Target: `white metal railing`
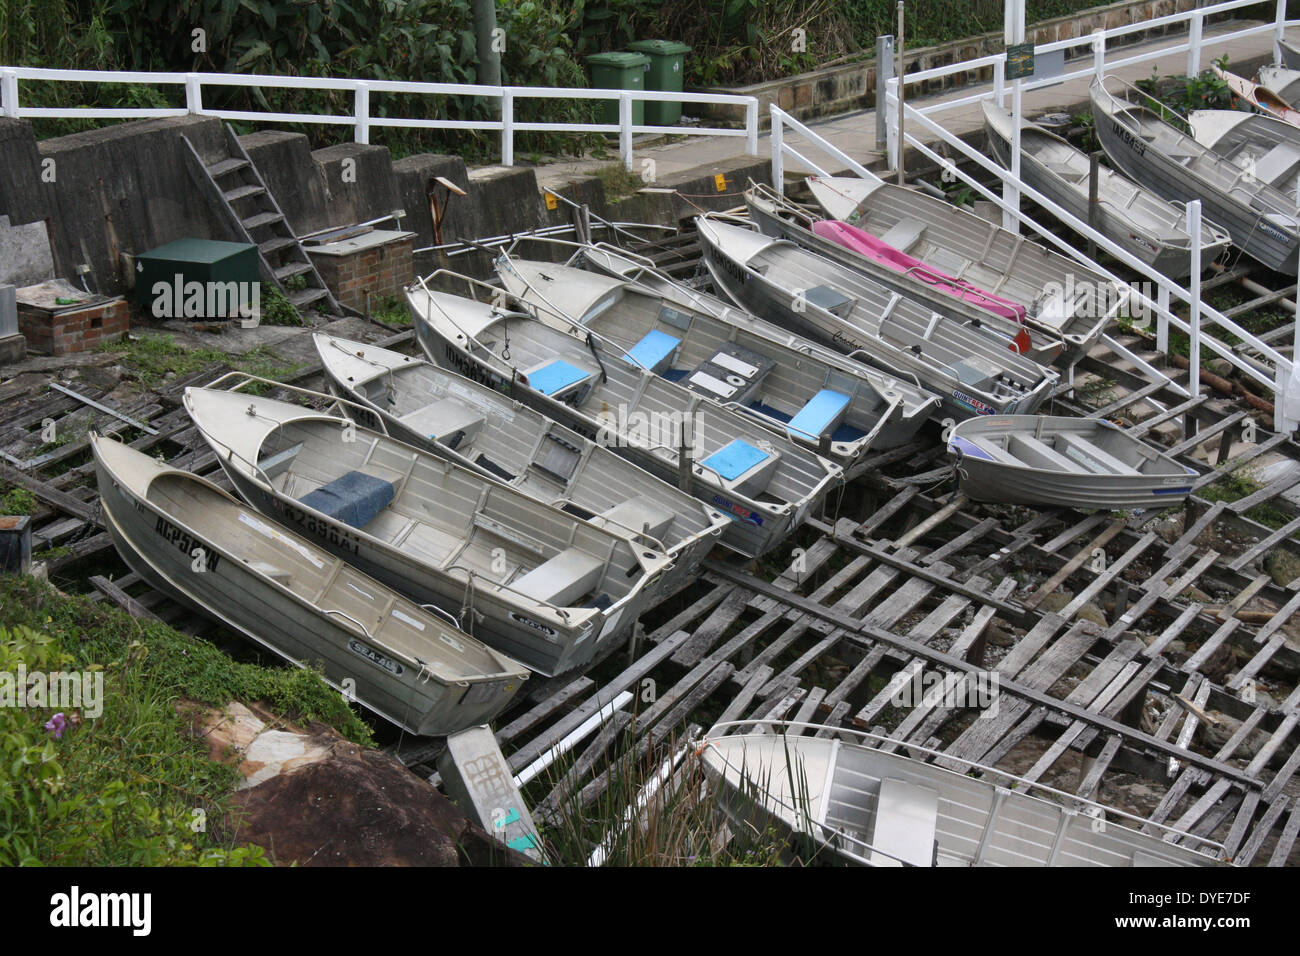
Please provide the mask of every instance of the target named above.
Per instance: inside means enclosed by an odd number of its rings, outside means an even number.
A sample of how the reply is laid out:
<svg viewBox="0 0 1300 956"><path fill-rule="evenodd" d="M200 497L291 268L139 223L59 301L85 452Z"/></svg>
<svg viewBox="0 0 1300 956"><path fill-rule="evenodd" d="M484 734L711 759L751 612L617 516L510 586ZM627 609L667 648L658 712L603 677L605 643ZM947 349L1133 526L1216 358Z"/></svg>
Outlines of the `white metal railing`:
<svg viewBox="0 0 1300 956"><path fill-rule="evenodd" d="M178 73L73 70L0 66L0 116L35 119L138 119L202 114L227 120L352 126L356 143L369 143L371 127L500 132L502 165L514 165L514 136L518 132L581 133L617 133L625 167L633 169L633 134L641 133L745 137L747 153L758 156L758 98L732 94L528 87L215 73ZM26 107L19 104L20 81L99 83L184 87L185 107L149 108ZM213 109L203 106L204 88L231 87L343 91L353 95L352 114L317 114ZM500 119L456 120L374 115L370 105L371 93L422 96L465 96L498 100ZM637 101L744 105L746 120L743 129L633 124L633 103ZM613 100L618 102L618 123L579 123L518 121L515 116L515 100L528 99Z"/></svg>
<svg viewBox="0 0 1300 956"><path fill-rule="evenodd" d="M988 66L994 69L993 93L983 92L918 108L904 100L905 126L903 140L1001 208L1011 220L1026 225L1070 257L1114 281L1119 281L1112 273L1024 213L1013 200L1024 195L1150 281L1156 289L1156 301L1135 288L1136 301L1157 317L1157 349L1167 353L1169 324L1185 332L1251 378L1274 390L1279 408L1293 375L1291 360L1201 300L1199 276L1193 276L1187 289L1150 267L979 152L932 119L932 114L974 103L991 95L1001 101L1005 92L1005 52L907 75L908 84ZM1094 55L1090 66L1047 79L1021 82L1028 88L1091 76L1104 76L1105 70L1145 62L1179 52L1187 52L1189 72L1199 70L1201 48L1271 31L1276 55L1287 25L1284 0L1278 0L1276 20L1207 38L1202 33L1203 18L1259 4L1250 0L1231 1L1095 33L1087 39L1070 39L1035 47L1040 52L1091 46ZM1189 22L1189 40L1106 62L1106 39L1177 22ZM1001 198L907 131L918 126L1002 181L1005 195ZM1253 347L1274 369L1273 378L1214 337L1205 335L1200 322L1206 319ZM898 77L888 79L886 101L876 114L883 113L888 127L888 154L891 166L896 169L901 146L898 131L897 106ZM1171 296L1191 306L1191 321L1182 320L1168 308ZM799 155L782 144L773 143L774 165L777 152ZM1192 389L1199 387L1198 362L1192 362ZM799 133L816 138L805 126Z"/></svg>

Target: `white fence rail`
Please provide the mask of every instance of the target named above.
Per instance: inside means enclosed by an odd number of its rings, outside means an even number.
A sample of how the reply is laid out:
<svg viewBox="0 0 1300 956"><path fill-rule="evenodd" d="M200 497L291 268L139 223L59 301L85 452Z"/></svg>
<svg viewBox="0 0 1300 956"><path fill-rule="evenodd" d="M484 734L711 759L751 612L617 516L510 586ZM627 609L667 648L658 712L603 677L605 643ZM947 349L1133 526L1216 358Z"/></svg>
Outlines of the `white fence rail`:
<svg viewBox="0 0 1300 956"><path fill-rule="evenodd" d="M190 115L203 115L238 121L352 126L356 143L369 143L372 127L473 130L501 134L501 163L513 166L516 132L578 133L617 133L625 167L633 169L633 134L644 133L744 137L749 155L758 155L758 98L729 94L589 89L566 89L242 74L103 71L71 70L0 66L0 115L33 119L138 119ZM185 106L172 108L138 108L22 107L18 83L26 81L101 83L184 87ZM314 114L210 109L204 106L204 88L241 87L351 92L354 101L352 114ZM500 119L448 120L373 114L370 103L371 93L419 96L467 96L498 101ZM739 129L695 126L658 126L633 123L633 104L637 101L744 105L747 122ZM618 102L619 118L616 124L518 121L515 114L515 100L526 99L613 100Z"/></svg>

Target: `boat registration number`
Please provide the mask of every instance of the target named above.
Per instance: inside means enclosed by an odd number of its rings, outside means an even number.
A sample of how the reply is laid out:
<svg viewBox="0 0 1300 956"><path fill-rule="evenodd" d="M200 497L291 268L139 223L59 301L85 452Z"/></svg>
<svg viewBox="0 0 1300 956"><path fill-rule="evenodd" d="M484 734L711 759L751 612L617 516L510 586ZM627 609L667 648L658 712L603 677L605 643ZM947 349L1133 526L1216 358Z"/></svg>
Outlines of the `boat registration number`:
<svg viewBox="0 0 1300 956"><path fill-rule="evenodd" d="M1122 141L1139 155L1144 155L1148 145L1139 137L1134 134L1117 121L1112 120L1112 133Z"/></svg>
<svg viewBox="0 0 1300 956"><path fill-rule="evenodd" d="M358 655L396 676L401 676L404 671L403 665L353 638L348 640L348 649Z"/></svg>
<svg viewBox="0 0 1300 956"><path fill-rule="evenodd" d="M155 526L156 533L169 543L175 546L188 557L202 557L206 571L214 571L218 565L220 557L214 550L182 529L177 527L162 517L158 517ZM194 555L195 550L202 551L201 555Z"/></svg>
<svg viewBox="0 0 1300 956"><path fill-rule="evenodd" d="M355 555L359 553L359 537L343 530L337 526L320 519L303 509L277 499L274 503L274 507L283 514L286 520L297 525L310 534L325 542L331 547L341 549Z"/></svg>
<svg viewBox="0 0 1300 956"><path fill-rule="evenodd" d="M517 623L538 632L551 642L557 642L557 631L554 629L542 623L514 612L511 612L509 617Z"/></svg>

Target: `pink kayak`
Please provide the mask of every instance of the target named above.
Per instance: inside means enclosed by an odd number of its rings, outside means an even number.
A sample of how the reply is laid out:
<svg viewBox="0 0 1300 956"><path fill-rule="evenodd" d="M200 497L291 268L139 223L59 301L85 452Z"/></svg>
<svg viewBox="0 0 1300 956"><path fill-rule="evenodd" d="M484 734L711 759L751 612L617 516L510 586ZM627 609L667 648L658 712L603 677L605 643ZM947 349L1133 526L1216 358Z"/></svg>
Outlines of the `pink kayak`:
<svg viewBox="0 0 1300 956"><path fill-rule="evenodd" d="M1022 354L1028 352L1032 341L1023 326L1027 314L1024 306L978 288L967 281L955 278L927 265L919 259L886 243L861 229L840 221L822 220L813 224L812 230L817 235L882 264L893 271L910 275L955 297L1014 322L1022 326L1011 341L1010 350Z"/></svg>

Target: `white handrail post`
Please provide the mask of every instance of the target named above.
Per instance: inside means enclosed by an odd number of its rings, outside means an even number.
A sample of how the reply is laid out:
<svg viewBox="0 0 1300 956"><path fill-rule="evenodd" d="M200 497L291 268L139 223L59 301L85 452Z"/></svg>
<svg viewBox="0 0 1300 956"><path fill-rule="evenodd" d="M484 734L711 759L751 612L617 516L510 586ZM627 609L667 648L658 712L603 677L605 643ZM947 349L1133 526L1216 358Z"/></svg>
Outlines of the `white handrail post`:
<svg viewBox="0 0 1300 956"><path fill-rule="evenodd" d="M1157 286L1157 303L1159 311L1157 315L1156 342L1157 351L1168 356L1168 316L1170 305L1170 290L1168 285L1162 282Z"/></svg>
<svg viewBox="0 0 1300 956"><path fill-rule="evenodd" d="M1203 25L1203 15L1197 10L1189 21L1189 44L1187 66L1187 77L1197 77L1200 72L1200 52L1202 43Z"/></svg>
<svg viewBox="0 0 1300 956"><path fill-rule="evenodd" d="M757 97L750 97L746 105L746 142L748 155L759 156L758 140L759 130L759 106Z"/></svg>
<svg viewBox="0 0 1300 956"><path fill-rule="evenodd" d="M1105 71L1106 37L1104 31L1099 29L1093 32L1092 37L1092 44L1094 59L1094 72L1097 79L1103 79Z"/></svg>
<svg viewBox="0 0 1300 956"><path fill-rule="evenodd" d="M369 144L369 84L363 81L358 81L355 90L355 104L354 108L355 128L355 142L363 144Z"/></svg>
<svg viewBox="0 0 1300 956"><path fill-rule="evenodd" d="M1005 54L1001 61L993 68L993 93L995 101L999 108L1005 108Z"/></svg>
<svg viewBox="0 0 1300 956"><path fill-rule="evenodd" d="M1023 117L1023 78L1012 79L1012 114L1010 150L1010 175L1003 180L1003 200L1009 208L1003 210L1003 229L1019 233L1019 220L1016 214L1020 207L1021 164L1021 125ZM1025 42L1025 0L1007 0L1005 7L1004 39L1006 47ZM1005 75L1008 59L1005 49L1001 58L1001 69Z"/></svg>
<svg viewBox="0 0 1300 956"><path fill-rule="evenodd" d="M514 93L508 89L504 89L501 93L501 104L502 138L501 144L502 166L514 166L513 148L514 144L514 120L513 111Z"/></svg>
<svg viewBox="0 0 1300 956"><path fill-rule="evenodd" d="M18 118L18 86L16 69L5 68L0 71L0 103L4 117Z"/></svg>
<svg viewBox="0 0 1300 956"><path fill-rule="evenodd" d="M1274 63L1283 64L1282 51L1281 47L1285 34L1286 12L1287 0L1277 0L1274 28Z"/></svg>
<svg viewBox="0 0 1300 956"><path fill-rule="evenodd" d="M898 169L898 157L900 146L898 141L897 114L897 97L898 77L890 77L886 84L887 88L884 114L887 142L887 165L889 170L894 171ZM876 122L880 123L881 111L878 105L876 113Z"/></svg>
<svg viewBox="0 0 1300 956"><path fill-rule="evenodd" d="M187 73L185 79L186 107L190 114L197 115L203 113L201 75L197 73Z"/></svg>
<svg viewBox="0 0 1300 956"><path fill-rule="evenodd" d="M1200 393L1201 284L1201 200L1194 200L1187 204L1187 228L1190 240L1191 273L1189 281L1190 304L1189 327L1190 336L1189 351L1189 390L1191 397L1196 398ZM1184 424L1185 433L1195 433L1195 415L1190 413Z"/></svg>
<svg viewBox="0 0 1300 956"><path fill-rule="evenodd" d="M1277 361L1277 386L1275 390L1275 427L1278 431L1289 433L1300 427L1300 350L1300 307L1300 296L1297 296L1296 325L1293 334L1293 348L1291 360L1287 363ZM1300 207L1300 182L1297 182L1297 206ZM1282 9L1281 2L1278 9Z"/></svg>
<svg viewBox="0 0 1300 956"><path fill-rule="evenodd" d="M632 102L631 95L625 92L619 95L619 136L620 152L623 158L625 167L630 172L633 168L632 131Z"/></svg>
<svg viewBox="0 0 1300 956"><path fill-rule="evenodd" d="M770 142L771 146L771 166L772 184L778 195L784 195L783 133L783 114L775 104L770 104L771 128Z"/></svg>

